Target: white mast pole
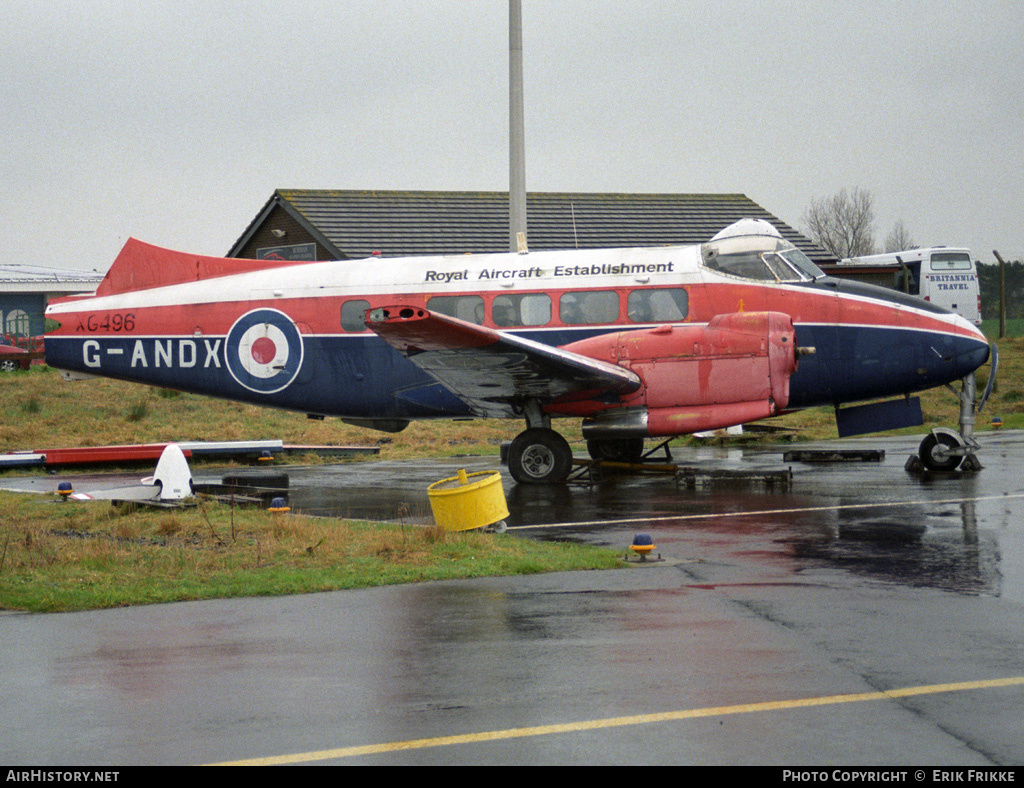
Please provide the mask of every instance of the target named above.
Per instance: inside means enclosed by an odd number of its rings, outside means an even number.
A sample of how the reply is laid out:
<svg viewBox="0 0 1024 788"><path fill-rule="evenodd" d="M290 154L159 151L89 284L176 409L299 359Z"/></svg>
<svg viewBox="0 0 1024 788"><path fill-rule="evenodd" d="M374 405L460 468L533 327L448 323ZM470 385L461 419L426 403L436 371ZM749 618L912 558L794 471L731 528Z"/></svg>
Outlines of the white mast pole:
<svg viewBox="0 0 1024 788"><path fill-rule="evenodd" d="M510 132L510 180L509 193L510 251L525 251L527 224L525 175L525 149L522 47L522 23L521 0L509 0L509 70L510 106L509 114Z"/></svg>

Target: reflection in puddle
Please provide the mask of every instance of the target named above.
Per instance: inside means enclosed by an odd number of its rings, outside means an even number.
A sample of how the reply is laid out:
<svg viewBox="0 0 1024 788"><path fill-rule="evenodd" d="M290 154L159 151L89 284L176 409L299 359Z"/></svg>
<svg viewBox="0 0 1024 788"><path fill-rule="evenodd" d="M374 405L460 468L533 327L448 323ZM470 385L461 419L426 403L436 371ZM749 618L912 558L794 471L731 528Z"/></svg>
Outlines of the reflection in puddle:
<svg viewBox="0 0 1024 788"><path fill-rule="evenodd" d="M958 505L945 505L936 511L917 506L889 508L880 513L854 509L837 509L832 518L833 539L827 540L792 540L794 555L803 560L826 561L831 565L850 571L905 585L936 588L955 592L1000 595L1002 576L999 569L1000 555L998 538L992 533L979 533L974 502L965 502Z"/></svg>

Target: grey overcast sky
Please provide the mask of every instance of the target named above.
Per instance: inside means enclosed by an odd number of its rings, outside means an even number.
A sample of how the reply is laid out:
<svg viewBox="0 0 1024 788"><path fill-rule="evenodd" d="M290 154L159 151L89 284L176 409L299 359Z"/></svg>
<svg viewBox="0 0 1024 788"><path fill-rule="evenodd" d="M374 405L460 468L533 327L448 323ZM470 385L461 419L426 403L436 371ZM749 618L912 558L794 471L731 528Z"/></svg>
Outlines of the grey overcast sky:
<svg viewBox="0 0 1024 788"><path fill-rule="evenodd" d="M128 236L197 254L224 255L276 188L490 190L508 189L508 0L9 0L0 7L2 192L0 236L5 262L106 270ZM983 261L1024 258L1024 11L1019 0L846 0L842 2L692 2L681 0L523 0L527 188L531 191L742 192L798 229L811 199L858 186L874 195L878 243L900 219L918 245L966 245Z"/></svg>

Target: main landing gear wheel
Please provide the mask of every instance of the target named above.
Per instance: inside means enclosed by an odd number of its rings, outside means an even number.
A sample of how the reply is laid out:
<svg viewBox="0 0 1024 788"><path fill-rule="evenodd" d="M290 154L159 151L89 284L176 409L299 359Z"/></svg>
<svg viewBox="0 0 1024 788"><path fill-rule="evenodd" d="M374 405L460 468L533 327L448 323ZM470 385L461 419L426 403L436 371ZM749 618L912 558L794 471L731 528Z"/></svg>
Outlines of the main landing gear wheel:
<svg viewBox="0 0 1024 788"><path fill-rule="evenodd" d="M919 456L926 469L933 471L951 471L956 469L964 459L964 454L960 451L965 445L953 435L943 432L928 434L922 441L919 448Z"/></svg>
<svg viewBox="0 0 1024 788"><path fill-rule="evenodd" d="M549 483L562 481L572 469L572 451L567 441L560 435L551 429L539 427L528 429L518 435L511 443L508 453L508 468L513 478L520 483Z"/></svg>
<svg viewBox="0 0 1024 788"><path fill-rule="evenodd" d="M634 464L641 462L643 457L644 441L641 437L636 439L592 439L587 441L588 452L592 460L618 462Z"/></svg>

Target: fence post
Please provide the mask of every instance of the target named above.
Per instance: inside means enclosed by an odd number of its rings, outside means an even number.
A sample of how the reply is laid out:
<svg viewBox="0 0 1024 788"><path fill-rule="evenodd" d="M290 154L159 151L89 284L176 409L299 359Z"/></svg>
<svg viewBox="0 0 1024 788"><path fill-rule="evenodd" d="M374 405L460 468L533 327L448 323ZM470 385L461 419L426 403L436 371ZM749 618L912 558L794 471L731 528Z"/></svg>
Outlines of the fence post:
<svg viewBox="0 0 1024 788"><path fill-rule="evenodd" d="M1006 305L1005 298L1005 262L996 250L992 251L999 264L999 339L1005 338Z"/></svg>

